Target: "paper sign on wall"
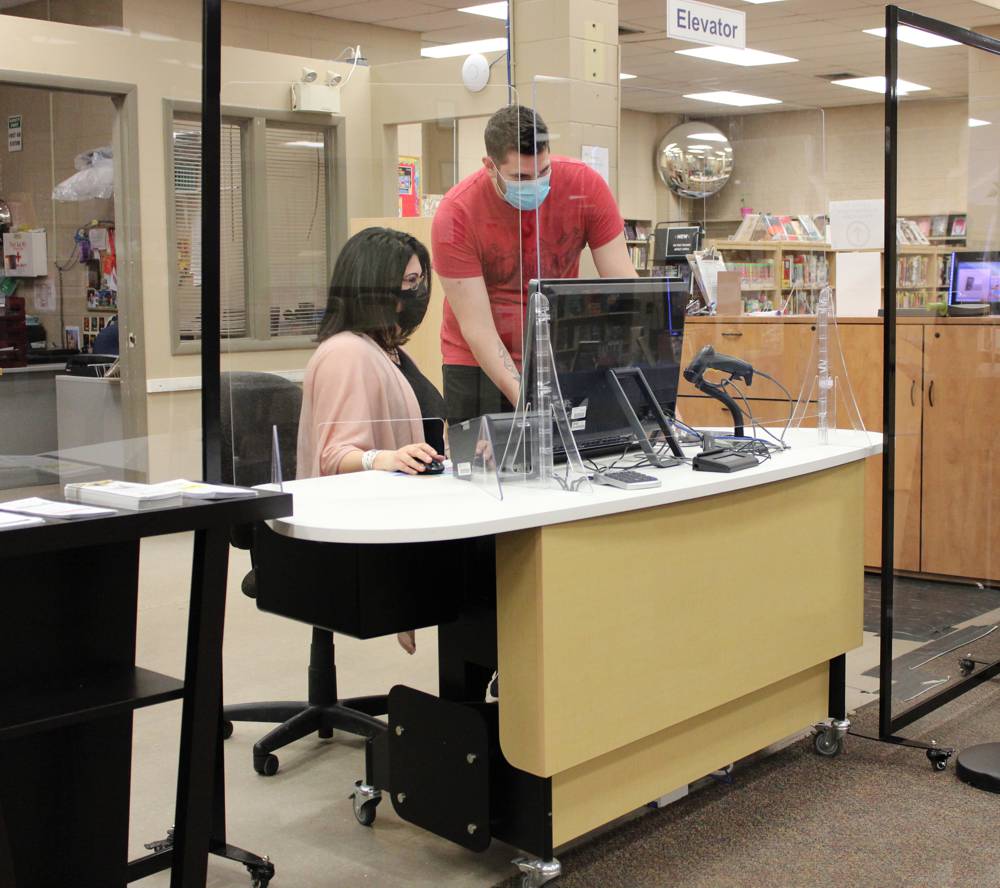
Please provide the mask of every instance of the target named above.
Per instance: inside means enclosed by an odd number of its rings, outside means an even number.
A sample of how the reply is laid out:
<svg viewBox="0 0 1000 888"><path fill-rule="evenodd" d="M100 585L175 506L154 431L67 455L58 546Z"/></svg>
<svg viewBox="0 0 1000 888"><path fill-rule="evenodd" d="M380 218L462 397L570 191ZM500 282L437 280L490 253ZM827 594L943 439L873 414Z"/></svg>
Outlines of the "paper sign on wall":
<svg viewBox="0 0 1000 888"><path fill-rule="evenodd" d="M881 257L879 252L837 252L836 257L836 314L841 317L876 317L881 306Z"/></svg>
<svg viewBox="0 0 1000 888"><path fill-rule="evenodd" d="M8 152L20 152L23 146L22 127L22 121L21 114L7 117L8 148Z"/></svg>
<svg viewBox="0 0 1000 888"><path fill-rule="evenodd" d="M829 206L830 224L830 244L834 250L851 250L882 249L884 245L884 199L870 200L831 201Z"/></svg>
<svg viewBox="0 0 1000 888"><path fill-rule="evenodd" d="M667 34L669 38L702 44L723 46L741 49L745 48L746 14L741 11L715 6L691 0L667 0Z"/></svg>
<svg viewBox="0 0 1000 888"><path fill-rule="evenodd" d="M35 280L34 285L33 307L36 312L54 312L56 309L56 292L52 281L47 278Z"/></svg>
<svg viewBox="0 0 1000 888"><path fill-rule="evenodd" d="M609 181L609 149L601 146L582 145L582 159L585 164L601 174L606 183Z"/></svg>

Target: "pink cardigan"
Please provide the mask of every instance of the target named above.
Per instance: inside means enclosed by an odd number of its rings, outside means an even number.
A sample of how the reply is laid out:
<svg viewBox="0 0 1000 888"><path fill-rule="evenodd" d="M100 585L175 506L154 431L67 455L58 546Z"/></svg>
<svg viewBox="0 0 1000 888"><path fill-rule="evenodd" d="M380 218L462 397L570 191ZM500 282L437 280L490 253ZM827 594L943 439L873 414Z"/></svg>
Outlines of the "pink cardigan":
<svg viewBox="0 0 1000 888"><path fill-rule="evenodd" d="M349 332L341 332L322 342L306 365L297 449L297 478L305 478L337 474L344 457L352 451L395 450L407 444L424 442L420 409L412 387L389 356L369 337Z"/></svg>

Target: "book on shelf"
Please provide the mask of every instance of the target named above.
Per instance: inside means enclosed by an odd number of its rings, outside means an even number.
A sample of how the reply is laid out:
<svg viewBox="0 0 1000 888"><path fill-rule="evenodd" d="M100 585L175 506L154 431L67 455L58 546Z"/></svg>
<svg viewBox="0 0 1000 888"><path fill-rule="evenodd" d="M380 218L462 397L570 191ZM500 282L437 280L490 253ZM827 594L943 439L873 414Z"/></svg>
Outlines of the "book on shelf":
<svg viewBox="0 0 1000 888"><path fill-rule="evenodd" d="M967 217L964 215L956 215L951 218L949 236L953 238L964 238L966 234Z"/></svg>
<svg viewBox="0 0 1000 888"><path fill-rule="evenodd" d="M902 218L898 218L896 224L896 230L897 244L908 245L924 245L929 243L928 237L921 231L919 226L912 220Z"/></svg>
<svg viewBox="0 0 1000 888"><path fill-rule="evenodd" d="M738 242L748 242L753 240L761 221L761 214L748 214L742 218L740 225L730 240Z"/></svg>
<svg viewBox="0 0 1000 888"><path fill-rule="evenodd" d="M254 497L258 492L252 489L194 482L182 478L170 481L154 484L108 480L72 483L65 485L64 494L67 500L99 506L136 511L180 505L186 500L212 500Z"/></svg>
<svg viewBox="0 0 1000 888"><path fill-rule="evenodd" d="M930 236L940 238L946 237L948 233L948 215L936 215L931 218Z"/></svg>

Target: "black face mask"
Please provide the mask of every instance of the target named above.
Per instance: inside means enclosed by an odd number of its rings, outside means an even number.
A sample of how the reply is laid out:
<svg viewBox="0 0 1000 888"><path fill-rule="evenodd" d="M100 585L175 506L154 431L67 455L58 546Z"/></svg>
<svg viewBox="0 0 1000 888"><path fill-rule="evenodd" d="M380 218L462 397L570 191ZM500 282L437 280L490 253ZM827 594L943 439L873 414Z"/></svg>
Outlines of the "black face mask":
<svg viewBox="0 0 1000 888"><path fill-rule="evenodd" d="M402 330L411 331L416 329L422 321L426 313L429 301L428 290L426 283L420 283L417 287L409 289L400 289L399 299L402 304L397 316L399 325Z"/></svg>

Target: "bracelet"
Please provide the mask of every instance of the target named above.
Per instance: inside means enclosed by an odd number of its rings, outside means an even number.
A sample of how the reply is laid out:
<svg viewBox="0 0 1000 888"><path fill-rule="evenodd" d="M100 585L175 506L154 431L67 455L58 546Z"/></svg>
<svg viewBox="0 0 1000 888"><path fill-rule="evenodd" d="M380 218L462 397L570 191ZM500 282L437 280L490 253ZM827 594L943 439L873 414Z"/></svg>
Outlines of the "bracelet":
<svg viewBox="0 0 1000 888"><path fill-rule="evenodd" d="M374 450L369 450L363 453L362 458L362 469L365 471L371 471L374 467L374 462L380 451L372 449Z"/></svg>

